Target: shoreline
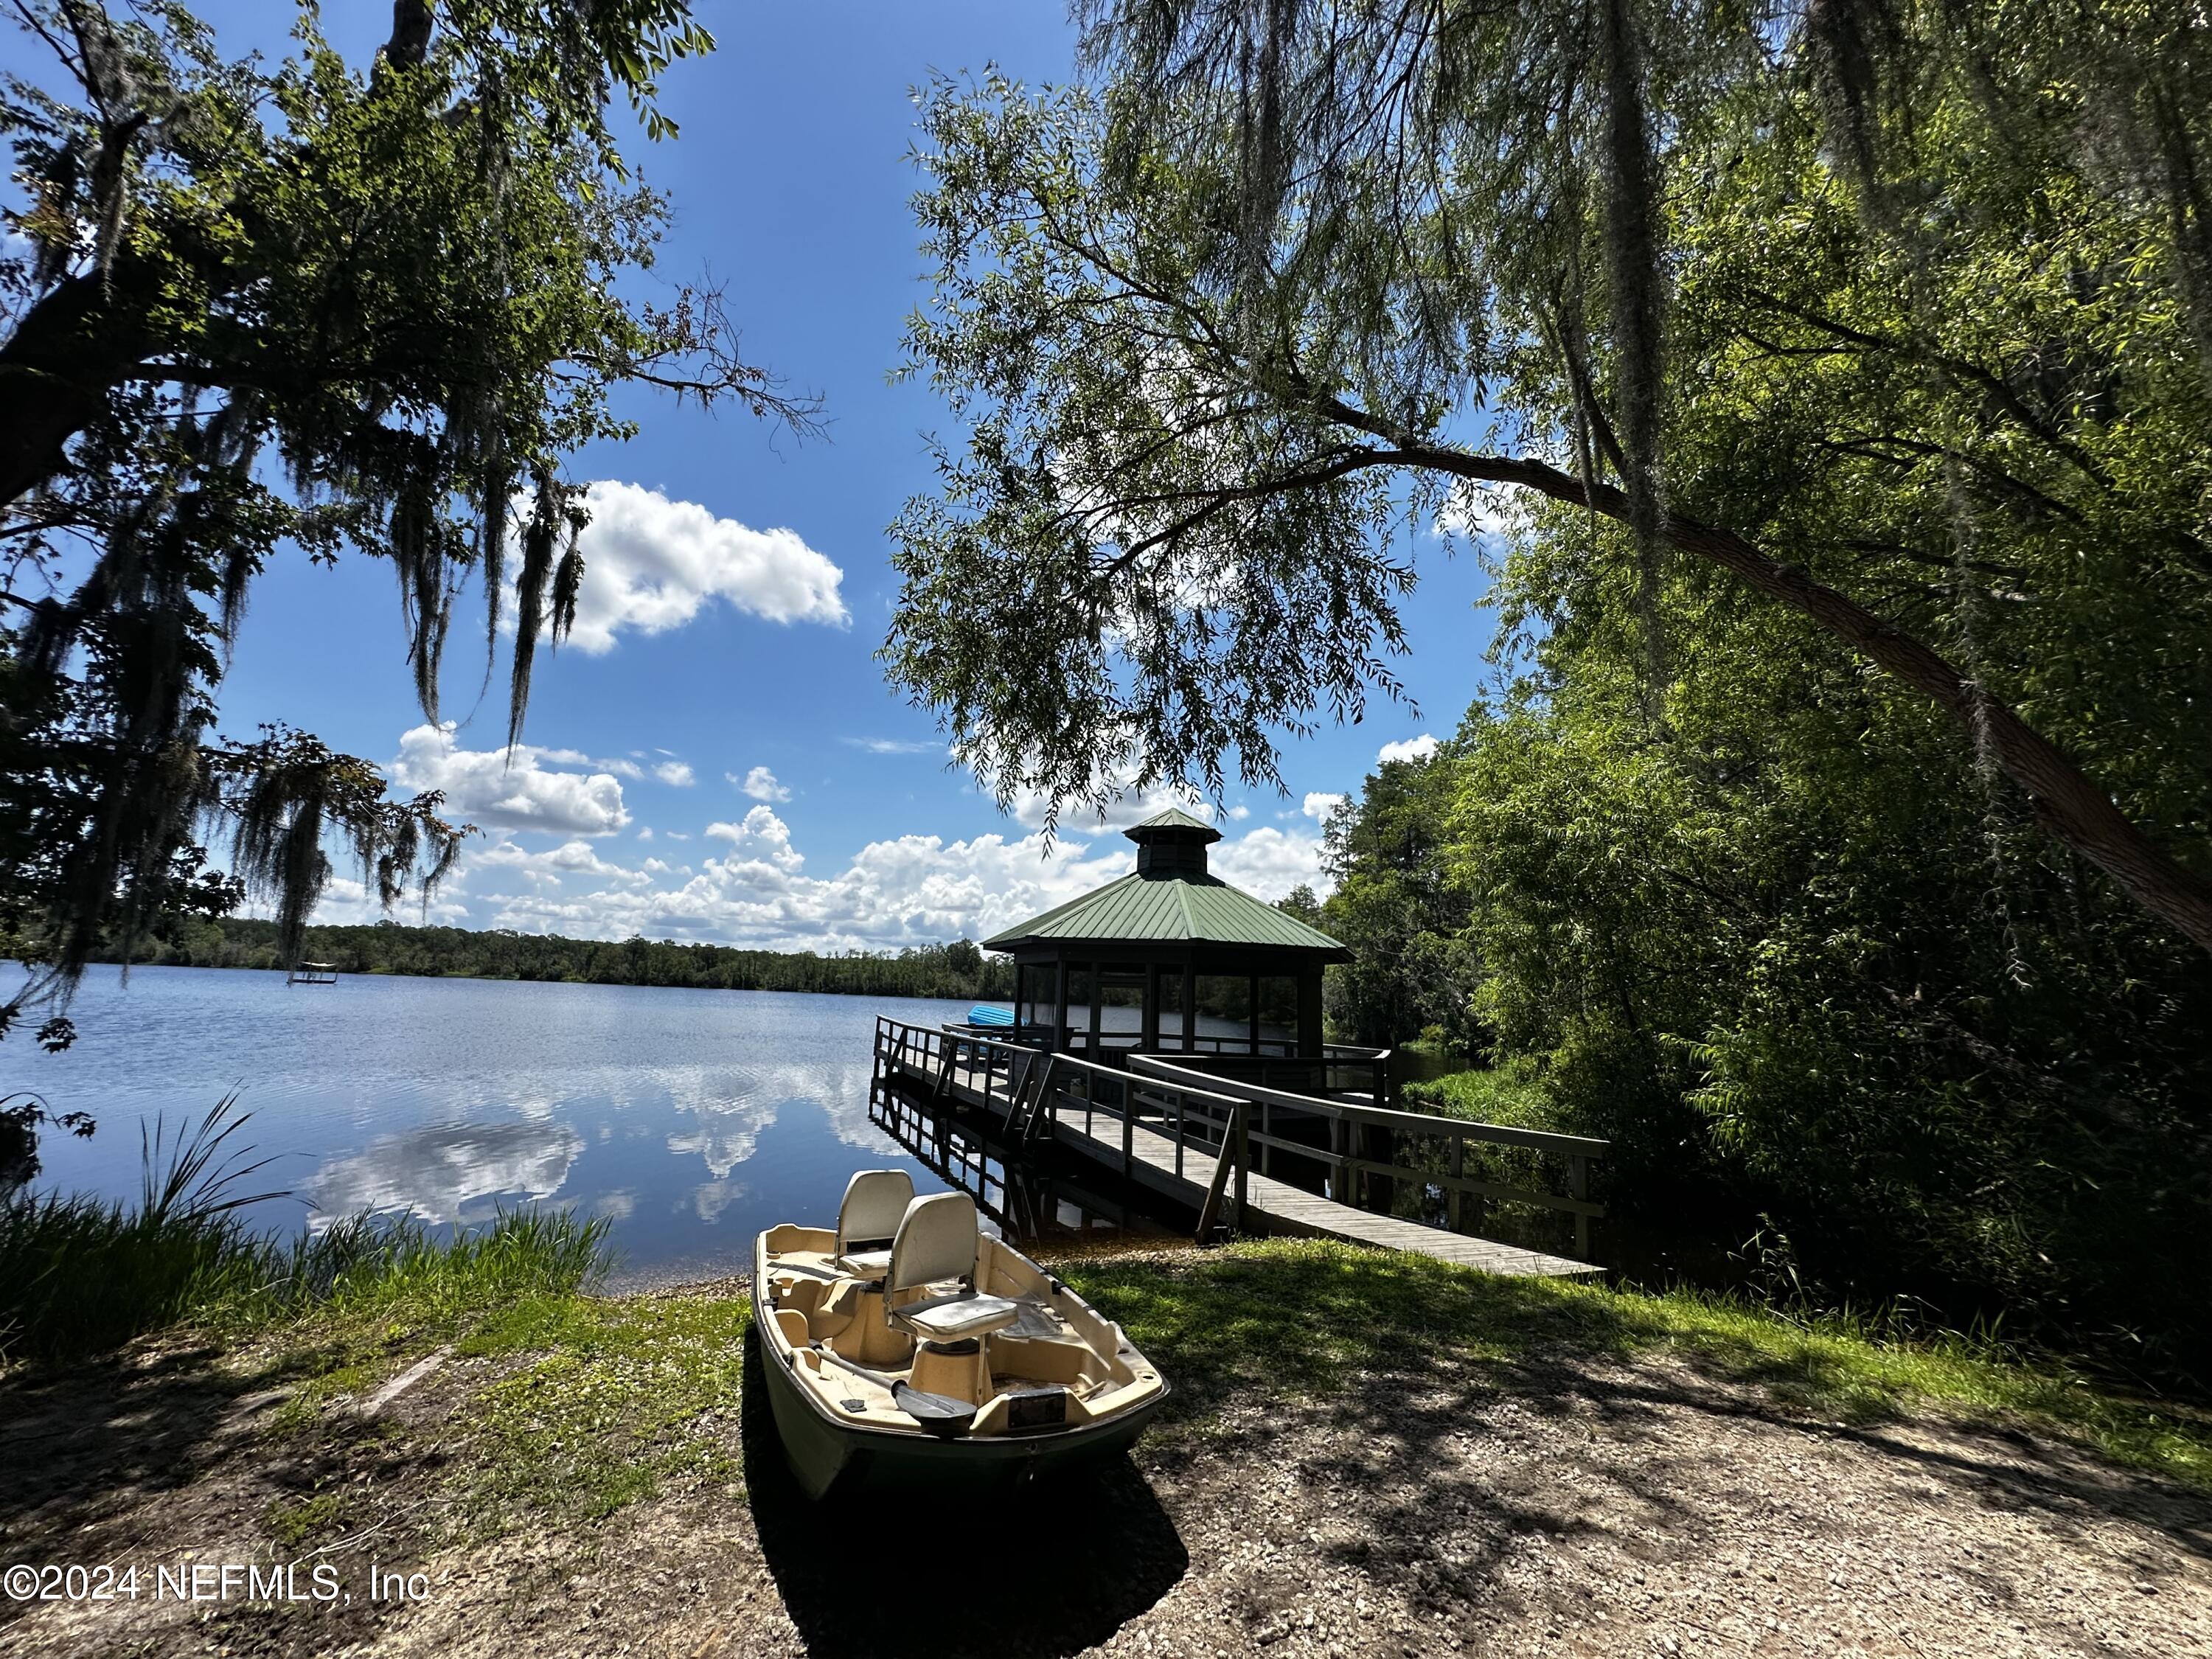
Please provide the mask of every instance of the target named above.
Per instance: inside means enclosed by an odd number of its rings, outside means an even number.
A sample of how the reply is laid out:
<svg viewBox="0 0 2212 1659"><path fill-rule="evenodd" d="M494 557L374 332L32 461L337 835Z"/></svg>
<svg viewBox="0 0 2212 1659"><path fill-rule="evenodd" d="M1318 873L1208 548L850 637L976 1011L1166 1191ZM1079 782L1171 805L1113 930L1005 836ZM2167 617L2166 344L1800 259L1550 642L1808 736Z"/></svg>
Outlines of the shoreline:
<svg viewBox="0 0 2212 1659"><path fill-rule="evenodd" d="M559 979L488 973L418 973L375 968L340 970L339 986L349 979L392 980L583 986L611 988L667 989L715 993L737 992L762 994L861 998L900 1001L981 1002L1006 1000L986 994L950 996L866 989L817 988L775 986L757 987L683 984L665 981L571 978ZM124 962L94 958L87 968L115 968L126 974L153 970L284 975L286 969L246 963ZM2 965L18 972L22 965L12 960Z"/></svg>

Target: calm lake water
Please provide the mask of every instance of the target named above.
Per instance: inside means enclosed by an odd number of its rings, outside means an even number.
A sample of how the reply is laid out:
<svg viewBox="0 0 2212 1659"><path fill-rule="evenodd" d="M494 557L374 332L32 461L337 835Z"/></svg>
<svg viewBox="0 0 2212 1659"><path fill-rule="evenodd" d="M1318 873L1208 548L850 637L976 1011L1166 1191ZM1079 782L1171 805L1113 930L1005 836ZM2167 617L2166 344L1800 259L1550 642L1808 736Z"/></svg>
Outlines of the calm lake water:
<svg viewBox="0 0 2212 1659"><path fill-rule="evenodd" d="M830 1224L848 1174L861 1167L906 1167L923 1193L945 1186L867 1121L871 1035L879 1013L921 1023L965 1016L967 1003L782 994L351 975L328 988L286 987L283 973L173 968L134 969L125 986L113 968L93 969L71 1011L82 1036L73 1049L52 1057L12 1040L0 1052L0 1093L35 1089L56 1109L90 1109L100 1127L89 1141L47 1132L34 1190L78 1190L134 1200L141 1184L141 1125L198 1116L233 1087L252 1119L236 1139L276 1161L256 1182L294 1194L250 1212L260 1224L288 1231L362 1210L404 1211L438 1223L488 1220L500 1206L538 1200L609 1218L624 1281L698 1277L748 1268L754 1233L781 1220Z"/></svg>

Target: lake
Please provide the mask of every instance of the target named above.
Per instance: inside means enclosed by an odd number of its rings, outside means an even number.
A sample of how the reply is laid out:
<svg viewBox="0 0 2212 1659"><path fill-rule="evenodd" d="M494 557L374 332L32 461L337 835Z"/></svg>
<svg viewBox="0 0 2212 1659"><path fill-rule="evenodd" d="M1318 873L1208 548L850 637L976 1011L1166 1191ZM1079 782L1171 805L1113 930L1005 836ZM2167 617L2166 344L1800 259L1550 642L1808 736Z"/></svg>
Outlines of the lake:
<svg viewBox="0 0 2212 1659"><path fill-rule="evenodd" d="M945 1185L867 1121L872 1030L880 1013L921 1023L964 1017L969 1004L915 1000L453 979L346 976L333 987L287 987L283 973L173 968L99 969L89 969L71 1012L81 1036L70 1051L46 1056L25 1037L0 1048L0 1094L33 1089L55 1109L93 1111L99 1130L88 1141L46 1131L34 1190L79 1190L134 1200L141 1186L141 1124L197 1117L234 1087L251 1120L235 1139L275 1161L254 1183L293 1194L247 1212L258 1224L287 1231L363 1210L405 1211L437 1223L485 1221L501 1206L536 1200L610 1218L622 1284L701 1278L749 1268L753 1235L779 1220L831 1224L848 1176L859 1167L905 1167L923 1193Z"/></svg>

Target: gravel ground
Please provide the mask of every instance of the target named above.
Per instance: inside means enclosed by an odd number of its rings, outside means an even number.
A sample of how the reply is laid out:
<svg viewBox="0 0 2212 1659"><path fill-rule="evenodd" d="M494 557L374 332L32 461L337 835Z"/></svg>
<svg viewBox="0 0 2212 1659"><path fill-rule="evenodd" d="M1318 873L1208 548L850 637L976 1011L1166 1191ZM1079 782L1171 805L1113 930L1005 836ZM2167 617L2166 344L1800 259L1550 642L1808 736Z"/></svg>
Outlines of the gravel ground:
<svg viewBox="0 0 2212 1659"><path fill-rule="evenodd" d="M1346 1397L1316 1404L1206 1400L1098 1481L988 1511L811 1510L792 1488L750 1391L726 1431L742 1443L747 1483L665 1493L590 1527L522 1533L463 1551L429 1548L415 1520L440 1478L440 1426L489 1374L467 1361L446 1365L330 1449L385 1520L314 1556L349 1589L352 1602L0 1606L0 1655L785 1655L1194 1656L2001 1655L2212 1656L2212 1498L2112 1468L2068 1444L1929 1420L1853 1427L1811 1420L1671 1358L1594 1362L1551 1353L1534 1362L1369 1376ZM270 1503L303 1473L273 1462L255 1423L271 1399L228 1396L185 1356L125 1379L61 1379L1 1397L0 1561L272 1561ZM368 1600L369 1562L422 1578L419 1601Z"/></svg>

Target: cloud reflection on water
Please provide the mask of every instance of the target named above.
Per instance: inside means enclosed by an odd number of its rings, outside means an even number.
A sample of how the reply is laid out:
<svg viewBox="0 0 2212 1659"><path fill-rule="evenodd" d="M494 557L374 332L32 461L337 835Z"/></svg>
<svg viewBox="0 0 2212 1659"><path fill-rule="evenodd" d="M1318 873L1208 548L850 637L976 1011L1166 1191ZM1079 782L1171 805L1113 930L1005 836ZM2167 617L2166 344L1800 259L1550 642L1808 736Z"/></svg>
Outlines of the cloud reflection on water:
<svg viewBox="0 0 2212 1659"><path fill-rule="evenodd" d="M326 1161L308 1183L307 1194L318 1212L312 1224L319 1226L364 1210L409 1212L429 1222L442 1224L488 1219L501 1200L543 1201L559 1194L585 1141L568 1124L542 1120L487 1124L437 1124L376 1140L361 1152Z"/></svg>
<svg viewBox="0 0 2212 1659"><path fill-rule="evenodd" d="M314 998L285 992L283 975L149 967L125 986L111 969L89 975L79 996L80 1026L115 1037L58 1056L0 1054L12 1085L100 1109L100 1136L50 1142L45 1186L130 1202L141 1184L136 1124L243 1083L255 1152L298 1197L255 1206L244 1221L287 1234L301 1223L301 1198L316 1228L362 1210L408 1211L439 1225L488 1222L498 1206L543 1201L611 1221L611 1243L629 1272L681 1261L688 1273L728 1271L750 1231L784 1219L830 1217L852 1169L907 1160L866 1119L872 1026L880 1015L927 1023L958 1016L966 1005L771 994L355 975Z"/></svg>
<svg viewBox="0 0 2212 1659"><path fill-rule="evenodd" d="M699 1185L689 1196L689 1206L702 1223L715 1224L722 1212L750 1194L749 1184L720 1178ZM680 1201L678 1210L686 1206Z"/></svg>

